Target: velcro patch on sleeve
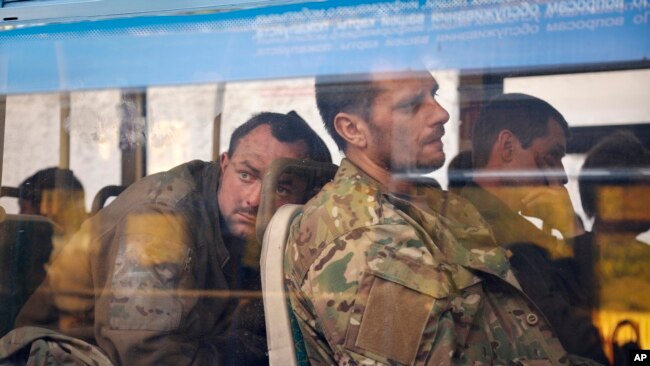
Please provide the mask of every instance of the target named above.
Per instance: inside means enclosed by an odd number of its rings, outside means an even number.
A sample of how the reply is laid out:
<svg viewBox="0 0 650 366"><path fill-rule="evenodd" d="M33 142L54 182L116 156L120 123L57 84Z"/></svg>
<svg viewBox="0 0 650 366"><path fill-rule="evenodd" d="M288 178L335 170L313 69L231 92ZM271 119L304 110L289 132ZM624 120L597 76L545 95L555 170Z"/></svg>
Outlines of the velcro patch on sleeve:
<svg viewBox="0 0 650 366"><path fill-rule="evenodd" d="M145 235L122 237L120 247L114 266L110 291L112 291L109 306L109 312L110 324L113 329L130 329L167 331L176 329L179 325L183 310L183 300L178 292L179 284L189 275L183 268L187 258L191 258L191 250L185 248L183 256L175 256L170 261L142 261L141 255L133 255L140 251L136 248L152 247L147 241L155 241L159 237L155 236L149 238Z"/></svg>
<svg viewBox="0 0 650 366"><path fill-rule="evenodd" d="M415 361L423 333L435 301L433 297L424 294L413 290L400 284L375 277L370 290L356 339L355 346L399 363L412 365Z"/></svg>

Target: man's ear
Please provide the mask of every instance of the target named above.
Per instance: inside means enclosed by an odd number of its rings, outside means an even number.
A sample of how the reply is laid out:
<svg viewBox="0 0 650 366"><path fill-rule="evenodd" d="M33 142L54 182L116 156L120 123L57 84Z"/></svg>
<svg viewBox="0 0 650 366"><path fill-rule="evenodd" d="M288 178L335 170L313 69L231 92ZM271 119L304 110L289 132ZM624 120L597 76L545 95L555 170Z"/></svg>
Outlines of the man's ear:
<svg viewBox="0 0 650 366"><path fill-rule="evenodd" d="M357 148L365 148L367 144L367 135L368 131L366 127L366 122L360 117L353 114L345 113L341 112L336 115L334 119L334 127L337 132L348 144Z"/></svg>
<svg viewBox="0 0 650 366"><path fill-rule="evenodd" d="M496 157L499 158L501 162L506 163L512 161L514 153L514 146L516 142L516 138L514 134L509 130L501 130L497 136L495 145L495 149Z"/></svg>
<svg viewBox="0 0 650 366"><path fill-rule="evenodd" d="M226 151L220 155L220 170L223 174L223 172L226 168L230 162L230 159Z"/></svg>

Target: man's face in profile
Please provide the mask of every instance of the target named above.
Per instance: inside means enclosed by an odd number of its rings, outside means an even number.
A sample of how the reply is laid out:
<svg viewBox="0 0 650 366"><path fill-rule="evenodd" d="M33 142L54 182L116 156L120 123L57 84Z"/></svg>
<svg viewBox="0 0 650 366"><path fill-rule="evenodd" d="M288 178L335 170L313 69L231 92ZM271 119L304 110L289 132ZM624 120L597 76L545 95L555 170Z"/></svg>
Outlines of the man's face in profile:
<svg viewBox="0 0 650 366"><path fill-rule="evenodd" d="M269 125L261 125L256 128L240 139L232 155L222 154L220 162L221 170L220 182L218 190L218 204L221 217L229 234L238 238L247 239L254 237L257 212L260 202L262 178L274 160L281 157L302 159L307 157L309 148L303 140L288 143L279 141L273 136ZM298 184L296 177L286 175L281 178L276 194L276 208L286 203L299 203L304 196L305 187Z"/></svg>
<svg viewBox="0 0 650 366"><path fill-rule="evenodd" d="M564 132L559 123L552 119L548 119L547 134L541 137L535 138L527 148L523 148L520 144L515 144L514 149L512 165L516 170L527 171L533 173L530 179L526 179L521 176L520 182L537 185L548 185L552 182L555 183L566 184L567 179L562 160L566 153L566 137Z"/></svg>
<svg viewBox="0 0 650 366"><path fill-rule="evenodd" d="M39 215L40 213L39 209L40 205L40 202L38 202L27 200L19 199L19 213L22 215Z"/></svg>
<svg viewBox="0 0 650 366"><path fill-rule="evenodd" d="M404 72L392 74L381 74L373 83L378 92L371 106L370 117L368 125L371 135L369 143L369 153L372 159L377 163L388 170L396 173L416 170L430 172L444 165L445 156L441 139L444 134L444 124L449 120L449 114L435 99L438 88L436 80L427 72Z"/></svg>

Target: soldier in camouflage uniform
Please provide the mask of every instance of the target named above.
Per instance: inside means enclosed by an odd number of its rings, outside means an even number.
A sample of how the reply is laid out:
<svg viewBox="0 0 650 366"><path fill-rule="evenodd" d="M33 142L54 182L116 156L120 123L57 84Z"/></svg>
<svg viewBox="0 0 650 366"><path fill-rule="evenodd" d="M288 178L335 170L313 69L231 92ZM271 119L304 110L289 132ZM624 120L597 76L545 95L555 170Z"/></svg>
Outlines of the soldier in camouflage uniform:
<svg viewBox="0 0 650 366"><path fill-rule="evenodd" d="M317 103L326 126L346 156L334 180L305 205L303 215L294 222L287 246L285 270L292 308L304 337L308 356L312 364L368 365L509 364L580 364L588 361L566 354L543 315L522 291L510 268L507 252L495 244L489 228L475 209L461 198L436 189L411 183L402 173L432 171L444 163L441 139L449 114L436 102L437 83L428 72L411 72L355 75L353 83L337 76L317 79Z"/></svg>
<svg viewBox="0 0 650 366"><path fill-rule="evenodd" d="M240 264L247 241L254 240L256 213L260 198L261 180L272 161L278 157L305 158L329 162L331 158L324 143L297 114L261 113L236 129L231 138L229 150L218 162L193 161L142 179L132 185L109 205L85 223L50 268L46 281L24 307L15 324L48 327L99 346L113 363L126 365L187 364L267 364L263 308L260 299L239 299L229 291L260 291L260 278L241 278ZM304 193L293 189L290 181L278 188L276 205L300 201ZM14 352L20 351L14 330L12 343Z"/></svg>

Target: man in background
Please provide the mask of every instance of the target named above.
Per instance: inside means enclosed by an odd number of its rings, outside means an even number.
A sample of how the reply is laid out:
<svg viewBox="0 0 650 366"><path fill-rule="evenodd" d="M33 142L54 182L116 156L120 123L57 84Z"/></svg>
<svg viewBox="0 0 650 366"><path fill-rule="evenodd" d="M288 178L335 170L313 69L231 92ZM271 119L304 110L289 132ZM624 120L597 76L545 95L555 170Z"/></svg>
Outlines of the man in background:
<svg viewBox="0 0 650 366"><path fill-rule="evenodd" d="M53 248L50 258L54 258L69 239L80 227L87 216L85 208L85 196L84 189L81 183L71 170L53 167L40 170L23 181L19 186L19 213L44 216L51 220L54 225L54 234L52 240Z"/></svg>
<svg viewBox="0 0 650 366"><path fill-rule="evenodd" d="M524 290L543 311L567 351L607 363L598 332L592 323L585 290L588 284L581 284L578 280L573 244L587 239L582 224L575 212L566 188L567 178L562 161L565 155L569 130L568 123L559 111L543 100L524 94L514 93L497 96L484 107L474 127L472 156L475 175L472 181L460 190L460 194L474 205L491 227L497 243L513 253L510 261L516 276ZM538 218L543 222L541 230L521 215ZM553 230L560 232L562 239L552 235Z"/></svg>

